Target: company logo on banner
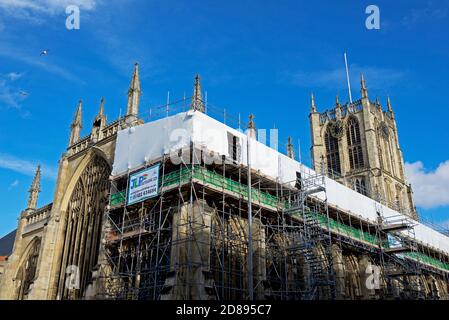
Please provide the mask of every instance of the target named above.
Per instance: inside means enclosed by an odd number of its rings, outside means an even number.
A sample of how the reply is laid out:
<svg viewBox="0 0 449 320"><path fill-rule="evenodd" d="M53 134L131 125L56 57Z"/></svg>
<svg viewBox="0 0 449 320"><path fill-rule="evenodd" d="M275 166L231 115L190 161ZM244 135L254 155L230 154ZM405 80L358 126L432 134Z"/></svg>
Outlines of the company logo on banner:
<svg viewBox="0 0 449 320"><path fill-rule="evenodd" d="M159 172L160 164L156 165L131 175L130 178L128 193L128 205L140 202L144 200L158 195L159 189L158 190Z"/></svg>

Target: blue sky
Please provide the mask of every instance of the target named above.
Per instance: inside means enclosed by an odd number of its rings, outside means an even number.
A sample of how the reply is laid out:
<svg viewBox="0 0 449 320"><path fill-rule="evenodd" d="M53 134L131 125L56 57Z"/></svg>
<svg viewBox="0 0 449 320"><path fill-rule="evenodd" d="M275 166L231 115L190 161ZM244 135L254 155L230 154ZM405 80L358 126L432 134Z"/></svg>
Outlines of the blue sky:
<svg viewBox="0 0 449 320"><path fill-rule="evenodd" d="M297 1L230 1L168 0L164 1L122 0L0 0L0 169L0 237L15 228L20 210L25 207L35 165L39 162L43 165L43 179L39 204L43 205L52 201L58 162L68 142L70 126L78 99L83 98L83 133L88 133L102 96L105 96L105 108L109 120L115 119L126 103L126 94L134 62L140 62L142 90L141 110L148 110L150 106L164 103L168 89L173 98L182 98L184 92L190 94L195 73L201 73L203 89L207 90L210 103L221 106L233 115L255 113L258 128L278 128L282 146L288 135L301 140L303 162L310 162L310 142L308 118L310 92L314 92L318 109L323 110L331 106L338 93L342 102L347 100L342 52L348 50L354 98L359 98L359 74L364 72L371 99L377 95L384 104L390 94L398 124L400 141L420 212L425 218L444 223L449 222L449 157L447 120L449 116L449 1L402 0L392 1ZM365 29L365 8L371 4L379 5L381 15L381 30ZM65 7L69 4L79 4L81 11L81 25L79 30L67 30ZM43 49L50 49L48 56L38 56Z"/></svg>

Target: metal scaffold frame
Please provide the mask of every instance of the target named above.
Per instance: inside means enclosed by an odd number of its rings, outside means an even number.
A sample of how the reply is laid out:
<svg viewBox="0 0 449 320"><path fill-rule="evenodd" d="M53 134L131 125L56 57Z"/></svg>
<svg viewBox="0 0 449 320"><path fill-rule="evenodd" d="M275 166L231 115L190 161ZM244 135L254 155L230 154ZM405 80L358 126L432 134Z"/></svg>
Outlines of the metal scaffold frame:
<svg viewBox="0 0 449 320"><path fill-rule="evenodd" d="M328 217L327 202L309 201L312 182L317 192L325 192L323 177L318 175L300 179L296 183L307 187L310 191L271 180L255 171L251 173L253 230L252 235L253 252L249 256L247 219L248 215L248 193L246 183L248 179L246 167L225 161L221 164L206 165L202 160L202 153L191 146L192 164L183 163L174 166L167 155L161 159L160 196L126 207L126 189L131 171L124 176L111 178L110 202L106 214L103 251L106 263L102 266L103 298L120 299L249 299L247 257L253 256L253 296L259 299L302 299L333 298L332 261L330 251L331 237L312 213L318 213ZM284 209L287 202L291 204L289 211ZM117 203L117 195L123 199ZM155 163L147 163L147 168Z"/></svg>
<svg viewBox="0 0 449 320"><path fill-rule="evenodd" d="M360 293L343 293L335 269L334 254L368 255L372 264L381 266L383 276L387 270L406 264L409 274L414 267L423 270L422 257L435 257L435 252L424 252L427 248L417 245L408 257L398 258L396 254L384 247L387 234L395 231L382 229L382 223L376 224L341 208L328 204L324 174L305 171L304 167L298 172L296 181L281 183L280 178L274 179L243 165L235 159L222 158L223 162L210 164L202 158L206 150L194 148L193 144L180 153L187 151L188 157L182 156L182 163L173 164L170 155L148 161L140 167L129 170L126 174L111 177L111 187L108 206L104 216L103 238L100 257L100 275L102 286L98 296L108 299L218 299L240 300L250 298L289 300L314 299L338 299L343 296L359 297ZM156 163L160 163L159 196L127 206L127 192L130 175ZM146 113L149 120L156 120L188 109L186 96L181 100L151 108ZM240 121L206 102L205 108L207 114L239 128L243 127ZM392 297L390 287L384 283L383 288L373 293L373 297ZM431 267L428 263L429 272L440 272L446 279L449 273ZM402 241L414 244L414 234L409 234ZM249 227L248 212L251 212L253 226ZM385 276L382 281L387 282L393 277ZM405 294L415 299L419 294ZM241 157L241 150L232 150ZM410 233L414 228L405 228Z"/></svg>
<svg viewBox="0 0 449 320"><path fill-rule="evenodd" d="M425 268L420 255L432 256L415 242L412 220L396 222L393 218L385 219L379 211L379 223L374 225L329 206L327 202L325 179L321 174L300 171L295 182L281 183L252 170L251 177L253 231L252 235L253 253L249 255L248 236L248 169L229 160L219 164L207 164L201 160L204 151L194 149L193 145L188 149L192 158L175 166L168 155L119 177L111 177L111 190L105 219L102 250L104 261L101 265L100 276L103 284L100 296L107 299L209 299L244 300L250 298L248 264L248 257L253 256L253 297L259 299L293 300L342 298L341 287L339 292L334 265L335 250L367 255L373 264L381 267L381 287L372 294L372 298L403 298L416 299L422 297L422 286L428 286L420 276ZM128 181L130 174L160 162L159 195L136 204L126 205ZM408 250L394 249L387 245L388 234L394 234ZM433 274L439 270L428 265L428 272ZM394 295L393 288L400 288L401 296ZM353 291L345 296L357 297L361 294ZM447 278L447 271L440 274ZM401 270L408 275L398 274Z"/></svg>
<svg viewBox="0 0 449 320"><path fill-rule="evenodd" d="M399 215L390 217L384 217L381 206L377 205L376 208L378 215L377 233L379 240L379 260L384 282L382 293L382 298L389 299L440 299L435 283L429 284L423 274L439 274L447 279L448 274L430 266L425 265L423 258L430 256L428 253L424 252L425 248L417 242L414 227L417 225L415 221L403 215ZM431 281L436 281L434 277L430 277Z"/></svg>

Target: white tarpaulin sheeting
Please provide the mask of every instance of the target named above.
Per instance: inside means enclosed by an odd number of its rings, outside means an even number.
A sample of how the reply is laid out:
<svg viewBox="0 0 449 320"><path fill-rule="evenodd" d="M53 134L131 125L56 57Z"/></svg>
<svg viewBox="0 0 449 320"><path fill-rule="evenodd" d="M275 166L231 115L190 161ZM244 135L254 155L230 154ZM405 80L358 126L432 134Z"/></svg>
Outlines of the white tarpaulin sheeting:
<svg viewBox="0 0 449 320"><path fill-rule="evenodd" d="M201 112L188 111L169 117L132 128L119 131L118 135L112 174L116 175L124 173L131 169L142 166L146 161L152 161L177 150L188 147L192 142L197 148L201 147L217 155L229 156L229 135L235 136L241 149L237 162L247 165L247 137L245 133L233 129ZM303 166L298 162L284 155L260 142L251 139L251 167L265 175L284 183L294 183L296 176L296 172L308 172L313 173L312 169ZM398 212L380 204L331 179L326 178L326 193L329 203L355 216L361 217L376 223L377 219L377 205L384 217L399 216ZM418 222L415 231L416 239L433 247L449 253L449 238L434 230ZM323 198L323 194L317 196Z"/></svg>

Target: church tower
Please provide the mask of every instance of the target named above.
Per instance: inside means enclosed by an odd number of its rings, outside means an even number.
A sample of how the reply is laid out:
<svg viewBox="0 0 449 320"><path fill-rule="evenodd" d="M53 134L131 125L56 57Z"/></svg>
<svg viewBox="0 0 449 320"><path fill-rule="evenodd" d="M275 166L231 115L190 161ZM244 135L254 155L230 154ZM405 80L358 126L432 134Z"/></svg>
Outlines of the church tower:
<svg viewBox="0 0 449 320"><path fill-rule="evenodd" d="M310 121L312 145L311 150L313 165L316 170L323 173L358 192L381 202L398 211L406 214L413 218L418 218L412 197L412 188L406 181L403 156L399 144L397 126L390 99L387 100L387 110L383 110L378 98L374 102L369 100L368 91L365 80L362 74L361 79L361 99L342 105L337 97L335 106L322 112L318 112L313 94L311 98Z"/></svg>

